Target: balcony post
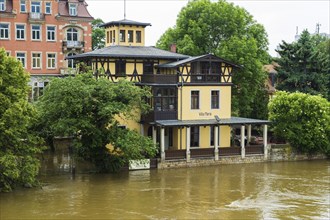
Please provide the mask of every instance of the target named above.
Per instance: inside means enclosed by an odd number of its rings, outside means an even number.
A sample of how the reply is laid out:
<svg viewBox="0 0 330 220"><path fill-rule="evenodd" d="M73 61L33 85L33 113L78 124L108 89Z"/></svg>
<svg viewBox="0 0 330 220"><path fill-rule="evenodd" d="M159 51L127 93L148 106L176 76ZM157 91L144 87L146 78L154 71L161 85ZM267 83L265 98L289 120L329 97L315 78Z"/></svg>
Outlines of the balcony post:
<svg viewBox="0 0 330 220"><path fill-rule="evenodd" d="M218 130L218 126L214 126L214 149L215 159L216 161L219 160L219 152L218 145L218 141L219 137L218 139L219 134Z"/></svg>
<svg viewBox="0 0 330 220"><path fill-rule="evenodd" d="M190 127L186 127L186 161L189 162L190 162Z"/></svg>
<svg viewBox="0 0 330 220"><path fill-rule="evenodd" d="M243 160L245 157L245 127L243 124L241 127L241 156Z"/></svg>
<svg viewBox="0 0 330 220"><path fill-rule="evenodd" d="M153 126L152 129L152 133L153 143L156 144L157 138L157 133L156 126Z"/></svg>
<svg viewBox="0 0 330 220"><path fill-rule="evenodd" d="M263 138L264 154L264 159L268 160L267 159L268 157L268 153L267 142L268 142L267 139L267 126L266 123L263 127Z"/></svg>
<svg viewBox="0 0 330 220"><path fill-rule="evenodd" d="M164 135L165 137L164 133L165 135L164 129L165 131L164 127L161 127L160 135L161 135L160 139L161 155L161 161L165 161L165 140Z"/></svg>
<svg viewBox="0 0 330 220"><path fill-rule="evenodd" d="M248 125L247 128L247 144L248 146L251 141L251 137L252 125Z"/></svg>

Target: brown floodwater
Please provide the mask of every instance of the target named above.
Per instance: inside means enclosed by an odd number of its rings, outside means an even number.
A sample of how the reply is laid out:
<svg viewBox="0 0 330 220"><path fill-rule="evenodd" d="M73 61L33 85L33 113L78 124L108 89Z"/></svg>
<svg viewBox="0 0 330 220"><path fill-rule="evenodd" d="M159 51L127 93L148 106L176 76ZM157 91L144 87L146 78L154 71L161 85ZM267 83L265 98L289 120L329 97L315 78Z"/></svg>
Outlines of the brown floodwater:
<svg viewBox="0 0 330 220"><path fill-rule="evenodd" d="M76 174L74 178L68 173L63 173L42 174L41 179L46 184L42 188L24 189L18 189L13 192L1 194L0 209L0 219L140 219L330 219L330 161L323 160L319 161L285 162L227 165L182 169L133 171L114 174Z"/></svg>

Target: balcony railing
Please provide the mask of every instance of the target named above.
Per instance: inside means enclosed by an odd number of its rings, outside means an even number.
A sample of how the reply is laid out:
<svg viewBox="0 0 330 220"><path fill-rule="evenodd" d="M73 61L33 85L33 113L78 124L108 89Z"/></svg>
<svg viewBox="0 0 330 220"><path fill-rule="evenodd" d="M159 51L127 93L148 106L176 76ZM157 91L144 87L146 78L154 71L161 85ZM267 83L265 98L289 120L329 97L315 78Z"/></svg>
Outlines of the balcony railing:
<svg viewBox="0 0 330 220"><path fill-rule="evenodd" d="M169 110L167 111L152 111L147 114L143 116L142 115L142 120L146 122L153 122L157 120L177 120L177 110Z"/></svg>
<svg viewBox="0 0 330 220"><path fill-rule="evenodd" d="M220 75L218 74L192 74L191 77L191 82L195 83L202 82L220 82Z"/></svg>
<svg viewBox="0 0 330 220"><path fill-rule="evenodd" d="M29 21L32 22L41 22L45 21L45 15L42 13L30 12L29 15Z"/></svg>
<svg viewBox="0 0 330 220"><path fill-rule="evenodd" d="M72 75L77 73L77 70L74 68L61 68L60 70L60 74L65 75Z"/></svg>
<svg viewBox="0 0 330 220"><path fill-rule="evenodd" d="M82 41L63 41L63 47L68 48L75 48L79 49L84 47L84 42Z"/></svg>
<svg viewBox="0 0 330 220"><path fill-rule="evenodd" d="M142 74L141 81L143 83L147 83L164 84L176 84L178 81L178 77L177 75L161 74L144 74L143 76Z"/></svg>

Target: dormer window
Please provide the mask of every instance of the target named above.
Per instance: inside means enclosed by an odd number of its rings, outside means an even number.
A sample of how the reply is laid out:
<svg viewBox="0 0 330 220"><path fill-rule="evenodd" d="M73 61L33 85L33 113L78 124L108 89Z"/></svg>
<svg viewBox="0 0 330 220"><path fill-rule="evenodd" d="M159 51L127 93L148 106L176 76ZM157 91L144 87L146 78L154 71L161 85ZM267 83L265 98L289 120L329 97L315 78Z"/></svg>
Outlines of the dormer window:
<svg viewBox="0 0 330 220"><path fill-rule="evenodd" d="M0 11L5 11L6 7L6 3L5 5L6 1L7 0L0 0Z"/></svg>
<svg viewBox="0 0 330 220"><path fill-rule="evenodd" d="M77 16L77 4L71 3L69 5L69 14L72 16Z"/></svg>

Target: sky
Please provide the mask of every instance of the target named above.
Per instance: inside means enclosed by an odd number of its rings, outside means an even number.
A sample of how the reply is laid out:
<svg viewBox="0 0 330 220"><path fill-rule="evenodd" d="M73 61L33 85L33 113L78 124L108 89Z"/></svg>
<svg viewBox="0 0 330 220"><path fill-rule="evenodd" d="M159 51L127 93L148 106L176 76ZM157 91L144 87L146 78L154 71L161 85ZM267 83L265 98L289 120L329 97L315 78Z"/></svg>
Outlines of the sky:
<svg viewBox="0 0 330 220"><path fill-rule="evenodd" d="M316 24L320 23L320 33L330 33L330 0L227 0L227 1L244 8L251 14L256 21L264 26L268 35L269 45L269 54L276 57L275 49L283 40L289 43L293 42L298 29L298 35L306 28L310 33L315 33L316 29ZM152 26L146 27L146 46L154 46L159 38L168 28L173 27L176 23L177 16L181 10L188 2L188 0L126 0L126 19L142 22L151 23ZM88 4L88 9L91 15L95 18L100 18L105 22L116 21L124 18L124 0L86 0Z"/></svg>

